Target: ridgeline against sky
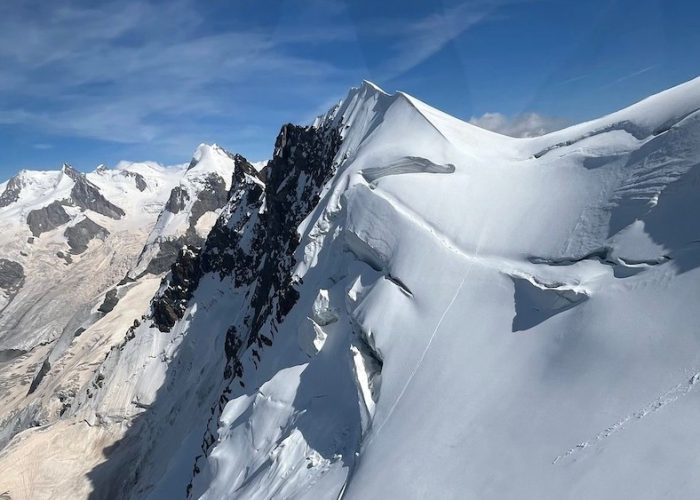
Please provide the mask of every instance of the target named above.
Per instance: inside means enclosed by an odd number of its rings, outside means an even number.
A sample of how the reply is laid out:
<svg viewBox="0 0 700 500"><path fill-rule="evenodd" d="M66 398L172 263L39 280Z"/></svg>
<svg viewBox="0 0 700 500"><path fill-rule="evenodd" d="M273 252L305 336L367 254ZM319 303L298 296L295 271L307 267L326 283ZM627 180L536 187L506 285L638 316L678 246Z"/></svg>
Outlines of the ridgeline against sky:
<svg viewBox="0 0 700 500"><path fill-rule="evenodd" d="M700 16L700 4L692 1L632 0L555 1L501 0L420 2L416 1L316 1L197 2L193 0L80 2L34 0L4 4L0 19L0 178L5 179L21 168L57 168L67 160L83 171L124 159L150 159L165 163L181 162L200 142L216 142L256 160L270 157L269 145L283 122L307 122L344 94L347 87L367 78L388 89L403 89L463 119L512 135L533 135L613 111L650 94L697 76L698 66L691 54L700 54L700 32L686 20Z"/></svg>

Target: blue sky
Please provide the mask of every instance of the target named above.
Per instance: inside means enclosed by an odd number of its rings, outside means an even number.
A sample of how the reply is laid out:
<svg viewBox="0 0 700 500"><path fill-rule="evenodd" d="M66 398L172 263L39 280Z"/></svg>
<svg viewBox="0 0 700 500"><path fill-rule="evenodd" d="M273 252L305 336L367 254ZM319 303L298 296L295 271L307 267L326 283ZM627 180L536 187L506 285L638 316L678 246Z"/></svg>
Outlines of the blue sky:
<svg viewBox="0 0 700 500"><path fill-rule="evenodd" d="M514 134L528 133L532 127L546 129L606 114L653 93L700 75L700 2L688 0L483 0L475 1L227 0L123 0L118 2L20 0L2 3L0 14L0 178L6 178L21 168L56 168L65 160L86 171L101 163L112 165L121 160L153 160L168 164L186 162L199 142L216 142L255 161L270 156L278 129L283 122L306 123L345 95L348 88L368 78L389 91L403 90L456 116Z"/></svg>

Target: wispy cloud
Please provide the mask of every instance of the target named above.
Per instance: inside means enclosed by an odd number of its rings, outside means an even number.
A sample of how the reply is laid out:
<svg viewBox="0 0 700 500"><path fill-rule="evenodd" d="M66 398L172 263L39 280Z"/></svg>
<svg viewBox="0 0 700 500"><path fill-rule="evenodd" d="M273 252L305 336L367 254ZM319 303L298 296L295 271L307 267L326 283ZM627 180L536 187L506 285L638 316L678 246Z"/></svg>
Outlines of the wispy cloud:
<svg viewBox="0 0 700 500"><path fill-rule="evenodd" d="M554 82L554 86L561 86L566 85L580 81L590 77L590 74L581 74L583 75L574 76L555 83Z"/></svg>
<svg viewBox="0 0 700 500"><path fill-rule="evenodd" d="M424 62L436 54L453 41L470 29L488 18L500 7L519 0L477 0L464 2L419 19L384 19L369 27L376 35L393 40L390 44L393 54L388 60L383 62L384 72L382 79L389 80L407 72Z"/></svg>
<svg viewBox="0 0 700 500"><path fill-rule="evenodd" d="M359 38L380 49L376 63L383 69L372 74L384 83L410 72L476 25L494 17L501 6L526 0L474 0L443 8L407 9L396 16L362 15L356 22L348 21L349 4L343 0L309 0L301 7L284 10L284 16L264 15L250 19L218 2L202 3L192 0L105 0L93 3L87 0L28 0L7 3L0 22L0 124L38 132L26 142L62 145L55 135L114 143L158 157L186 156L200 141L216 141L234 147L257 143L271 145L276 128L285 120L302 119L320 103L334 102L349 86L368 76L362 59L352 60ZM217 17L215 9L223 9L224 15ZM431 12L421 17L416 11Z"/></svg>
<svg viewBox="0 0 700 500"><path fill-rule="evenodd" d="M616 85L625 81L631 79L655 69L658 65L652 65L622 76L610 82L602 87L608 87Z"/></svg>
<svg viewBox="0 0 700 500"><path fill-rule="evenodd" d="M49 133L117 142L189 149L191 144L180 144L186 136L204 135L227 115L229 126L252 115L266 99L273 108L280 101L309 91L338 76L341 71L326 62L298 55L290 47L339 39L347 35L338 30L276 31L230 24L221 29L212 29L193 0L101 2L98 8L89 3L63 1L41 2L31 0L6 6L0 19L0 124L30 126ZM279 79L283 76L286 86L279 87Z"/></svg>
<svg viewBox="0 0 700 500"><path fill-rule="evenodd" d="M425 61L442 49L449 43L461 35L468 29L483 20L491 12L494 7L489 4L472 3L466 2L439 13L433 14L423 19L407 23L396 30L399 37L393 45L395 53L392 59L386 63L387 77L396 76L406 72Z"/></svg>
<svg viewBox="0 0 700 500"><path fill-rule="evenodd" d="M542 135L565 127L570 125L570 121L562 118L546 116L536 113L523 113L513 117L508 117L500 113L486 113L479 117L472 117L468 122L472 124L495 132L514 137L533 137Z"/></svg>

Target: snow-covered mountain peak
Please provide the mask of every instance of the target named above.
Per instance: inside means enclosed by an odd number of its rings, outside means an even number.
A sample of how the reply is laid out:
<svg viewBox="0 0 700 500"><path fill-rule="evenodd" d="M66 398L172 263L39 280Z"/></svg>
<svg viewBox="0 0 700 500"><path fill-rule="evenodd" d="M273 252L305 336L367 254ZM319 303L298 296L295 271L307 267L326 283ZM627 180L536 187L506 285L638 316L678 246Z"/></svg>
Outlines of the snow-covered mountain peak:
<svg viewBox="0 0 700 500"><path fill-rule="evenodd" d="M363 80L360 88L367 88L369 91L374 92L380 93L387 94L384 90L374 83L368 80Z"/></svg>
<svg viewBox="0 0 700 500"><path fill-rule="evenodd" d="M515 139L520 143L524 153L540 156L554 150L560 150L596 135L601 136L608 133L616 134L621 137L626 135L628 143L633 144L667 132L674 125L700 110L700 77L694 79L646 98L625 108L602 117L565 128L539 137L523 139Z"/></svg>
<svg viewBox="0 0 700 500"><path fill-rule="evenodd" d="M232 186L237 157L217 145L200 144L195 151L191 161L184 172L179 182L171 191L165 206L148 238L146 245L136 265L129 272L129 276L133 279L145 273L159 274L169 269L183 245L200 246L216 220L217 216L228 200L229 192Z"/></svg>
<svg viewBox="0 0 700 500"><path fill-rule="evenodd" d="M313 125L317 127L334 127L339 128L343 143L340 154L346 158L354 156L361 145L374 140L370 136L374 135L381 137L374 141L381 144L388 135L400 138L395 148L404 152L404 147L414 150L416 155L420 156L422 151L443 151L452 150L445 157L456 154L472 156L477 149L480 155L503 156L515 157L519 154L511 138L480 128L449 115L403 92L390 94L370 82L365 81L358 87L351 88L346 97L325 114L318 117ZM365 154L372 155L373 148L363 147Z"/></svg>
<svg viewBox="0 0 700 500"><path fill-rule="evenodd" d="M348 123L349 115L355 114L359 108L368 108L368 103L378 101L382 96L391 97L376 85L366 80L364 80L360 86L350 88L347 95L325 113L317 117L311 125L315 127L328 126L336 126L341 122ZM362 103L367 104L362 107Z"/></svg>
<svg viewBox="0 0 700 500"><path fill-rule="evenodd" d="M59 183L63 178L61 170L51 171L37 171L24 169L4 183L0 185L0 209L4 208L21 201L21 203L31 203L52 192L58 188ZM70 181L63 188L70 187Z"/></svg>
<svg viewBox="0 0 700 500"><path fill-rule="evenodd" d="M229 181L232 170L232 154L216 144L206 144L202 143L196 148L191 161L187 169L185 176L194 179L201 175L205 176L211 173L215 173ZM230 182L226 187L230 189Z"/></svg>
<svg viewBox="0 0 700 500"><path fill-rule="evenodd" d="M24 342L4 343L14 371L33 374L31 395L12 389L5 436L40 421L40 429L26 429L0 453L0 468L12 477L45 473L44 495L146 498L363 498L472 497L522 498L660 497L670 492L689 499L699 490L700 443L687 438L697 413L700 256L698 241L700 122L698 85L696 80L603 118L538 138L517 139L478 129L403 93L389 94L365 82L310 126L283 125L272 158L260 172L242 157L203 144L171 192L136 266L88 312L97 319L78 335L71 321L40 367ZM22 281L15 265L0 262L8 298ZM111 231L130 216L102 219ZM0 490L23 491L20 479Z"/></svg>

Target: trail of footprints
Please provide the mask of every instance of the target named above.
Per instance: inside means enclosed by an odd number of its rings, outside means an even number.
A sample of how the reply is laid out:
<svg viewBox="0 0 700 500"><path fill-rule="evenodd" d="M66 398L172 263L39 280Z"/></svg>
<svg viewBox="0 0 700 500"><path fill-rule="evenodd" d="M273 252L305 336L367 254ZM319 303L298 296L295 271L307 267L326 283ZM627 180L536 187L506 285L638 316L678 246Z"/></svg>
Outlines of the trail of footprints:
<svg viewBox="0 0 700 500"><path fill-rule="evenodd" d="M563 454L558 456L553 460L552 464L570 462L574 460L573 456L585 449L595 446L613 434L624 429L628 425L635 421L640 420L646 416L659 410L667 405L676 401L689 393L699 385L700 379L700 372L696 372L687 382L678 384L644 407L626 416L614 424L608 427L599 433L591 440L582 442L573 447Z"/></svg>

